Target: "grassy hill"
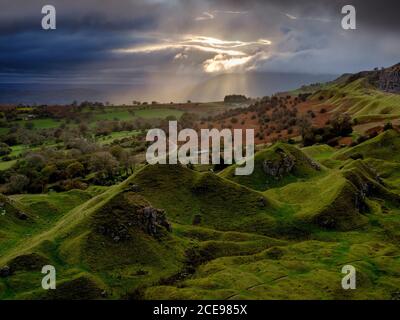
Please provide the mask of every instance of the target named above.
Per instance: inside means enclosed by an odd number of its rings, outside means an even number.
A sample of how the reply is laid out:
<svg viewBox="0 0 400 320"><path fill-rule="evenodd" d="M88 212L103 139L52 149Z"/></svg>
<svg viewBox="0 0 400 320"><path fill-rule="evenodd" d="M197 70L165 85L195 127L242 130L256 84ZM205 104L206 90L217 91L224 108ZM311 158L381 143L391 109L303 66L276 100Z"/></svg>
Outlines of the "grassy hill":
<svg viewBox="0 0 400 320"><path fill-rule="evenodd" d="M381 90L379 83L379 78L386 74L390 74L392 70L399 67L398 65L382 70L366 71L355 74L346 74L331 82L310 86L306 86L293 92L294 94L303 93L309 93L313 94L308 98L312 101L318 101L322 105L332 105L335 107L332 112L344 112L349 113L358 124L374 122L379 123L400 118L400 94L393 92Z"/></svg>
<svg viewBox="0 0 400 320"><path fill-rule="evenodd" d="M344 111L352 115L352 117L359 123L395 119L400 117L400 111L399 107L400 101L400 94L383 92L375 88L368 83L367 79L361 78L352 82L336 83L325 86L319 91L314 94L311 99L321 100L325 98L324 103L331 104L337 107L334 111L340 112Z"/></svg>
<svg viewBox="0 0 400 320"><path fill-rule="evenodd" d="M303 149L280 143L255 154L256 169L253 175L245 178L232 176L233 166L216 175L210 172L200 173L179 165L162 165L146 166L120 184L106 188L45 195L18 195L12 199L3 197L7 214L2 216L0 268L8 266L13 274L0 278L0 299L117 299L124 298L157 299L240 299L313 299L391 299L396 297L400 264L400 221L398 175L399 159L393 155L400 135L395 131L387 131L373 139L337 151L323 145ZM357 268L358 290L345 291L340 288L341 266L351 264ZM41 290L41 266L52 263L57 269L57 291ZM288 166L279 175L271 176L271 168L279 168L282 161ZM320 165L318 161L332 160L339 164L333 168ZM28 219L20 220L17 213L22 210ZM48 221L43 226L37 221ZM262 166L268 160L268 169Z"/></svg>
<svg viewBox="0 0 400 320"><path fill-rule="evenodd" d="M263 191L272 188L283 186L290 183L302 180L306 180L324 172L323 168L300 150L294 146L281 143L277 143L270 147L257 153L254 157L254 170L252 174L247 176L235 176L235 165L229 167L220 173L220 176L257 190Z"/></svg>

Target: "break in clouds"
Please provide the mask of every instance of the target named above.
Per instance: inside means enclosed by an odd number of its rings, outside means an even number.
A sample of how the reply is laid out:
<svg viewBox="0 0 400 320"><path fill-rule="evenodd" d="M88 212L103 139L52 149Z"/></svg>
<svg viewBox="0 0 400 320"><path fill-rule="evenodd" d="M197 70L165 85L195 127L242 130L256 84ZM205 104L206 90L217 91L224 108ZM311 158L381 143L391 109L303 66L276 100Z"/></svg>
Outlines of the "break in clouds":
<svg viewBox="0 0 400 320"><path fill-rule="evenodd" d="M341 7L347 3L343 1L290 1L166 0L113 1L87 0L76 2L56 0L50 2L57 8L57 31L43 31L40 27L42 1L1 0L0 21L0 83L126 84L135 85L143 94L147 89L148 84L157 85L161 93L166 82L172 82L181 90L221 74L268 72L333 75L390 65L399 61L394 53L400 51L400 44L398 40L399 21L394 13L399 12L399 3L389 0L381 2L360 0L351 2L357 8L357 30L346 31L341 28ZM171 88L167 86L164 91L171 92Z"/></svg>

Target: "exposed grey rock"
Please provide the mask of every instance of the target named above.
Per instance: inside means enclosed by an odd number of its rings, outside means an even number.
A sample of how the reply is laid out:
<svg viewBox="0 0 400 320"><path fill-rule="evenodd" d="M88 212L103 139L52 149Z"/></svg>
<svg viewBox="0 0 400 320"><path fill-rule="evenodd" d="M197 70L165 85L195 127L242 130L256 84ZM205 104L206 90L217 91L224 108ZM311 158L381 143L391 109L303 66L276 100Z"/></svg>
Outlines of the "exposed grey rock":
<svg viewBox="0 0 400 320"><path fill-rule="evenodd" d="M277 152L280 156L280 159L274 160L264 160L263 165L263 171L267 174L273 177L277 180L281 179L285 174L289 173L294 169L296 162L296 161L295 157L289 154L287 154L282 151L278 149Z"/></svg>
<svg viewBox="0 0 400 320"><path fill-rule="evenodd" d="M270 160L264 160L263 165L263 170L266 174L271 176L278 180L282 178L287 174L292 172L295 168L298 161L303 162L307 162L311 168L317 171L321 171L321 166L313 160L305 156L298 159L291 154L286 152L279 147L275 152L278 157L274 159Z"/></svg>
<svg viewBox="0 0 400 320"><path fill-rule="evenodd" d="M26 220L28 219L28 215L21 211L20 210L17 214L18 219L22 220Z"/></svg>
<svg viewBox="0 0 400 320"><path fill-rule="evenodd" d="M160 226L165 227L170 233L172 230L170 223L166 220L165 211L163 210L156 209L152 207L146 207L142 209L141 209L139 213L140 215L141 213L141 219L145 230L149 235L153 235L153 236L158 234L158 227Z"/></svg>
<svg viewBox="0 0 400 320"><path fill-rule="evenodd" d="M379 70L377 68L372 71L364 71L351 75L347 80L346 84L357 80L361 78L366 78L370 84L374 85L377 88L383 91L395 93L400 93L400 64L398 64L388 68L383 68Z"/></svg>
<svg viewBox="0 0 400 320"><path fill-rule="evenodd" d="M398 65L390 68L384 69L379 72L379 78L377 84L378 88L384 91L396 93L400 93L400 65Z"/></svg>
<svg viewBox="0 0 400 320"><path fill-rule="evenodd" d="M165 211L154 208L150 206L145 207L138 207L134 209L113 208L110 214L116 217L113 223L103 223L97 227L96 231L102 235L110 238L115 242L120 242L127 241L132 239L133 232L137 232L138 229L152 236L157 237L161 235L161 229L164 228L171 233L172 229L170 224L166 218Z"/></svg>
<svg viewBox="0 0 400 320"><path fill-rule="evenodd" d="M192 224L195 225L197 225L201 223L202 218L201 214L196 214L193 218Z"/></svg>
<svg viewBox="0 0 400 320"><path fill-rule="evenodd" d="M264 197L260 197L258 200L258 203L260 207L266 207L267 205L267 201Z"/></svg>
<svg viewBox="0 0 400 320"><path fill-rule="evenodd" d="M135 192L139 192L142 191L141 187L138 185L134 184L130 186L128 190L129 191Z"/></svg>
<svg viewBox="0 0 400 320"><path fill-rule="evenodd" d="M311 159L307 158L308 161L312 168L318 171L322 170L321 169L321 167L318 163Z"/></svg>
<svg viewBox="0 0 400 320"><path fill-rule="evenodd" d="M7 277L11 275L12 273L11 268L8 266L6 265L1 268L0 269L0 277Z"/></svg>
<svg viewBox="0 0 400 320"><path fill-rule="evenodd" d="M369 186L367 183L363 182L362 181L358 187L358 192L356 193L355 202L355 207L361 211L362 212L366 211L368 208L367 204L366 204L365 200L369 194Z"/></svg>

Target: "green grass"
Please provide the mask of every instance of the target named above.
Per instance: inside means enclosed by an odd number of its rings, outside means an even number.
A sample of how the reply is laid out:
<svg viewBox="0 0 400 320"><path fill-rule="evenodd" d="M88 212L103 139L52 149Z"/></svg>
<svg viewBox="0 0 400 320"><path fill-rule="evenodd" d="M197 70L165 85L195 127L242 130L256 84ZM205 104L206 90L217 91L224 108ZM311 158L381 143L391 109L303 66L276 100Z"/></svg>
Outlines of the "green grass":
<svg viewBox="0 0 400 320"><path fill-rule="evenodd" d="M332 156L335 151L335 149L327 145L312 145L314 146L305 147L301 149L306 155L318 161L328 159Z"/></svg>
<svg viewBox="0 0 400 320"><path fill-rule="evenodd" d="M103 144L109 144L119 139L128 138L135 136L140 133L137 131L122 131L120 132L114 132L104 137L98 138L97 141L98 143Z"/></svg>
<svg viewBox="0 0 400 320"><path fill-rule="evenodd" d="M12 196L12 197L1 199L1 202L7 203L6 209L1 217L2 224L0 228L0 254L4 250L21 242L25 241L34 235L49 228L54 225L63 214L70 210L87 201L93 196L102 192L89 188L88 191L73 190L63 193L57 193L53 192L48 194L24 195L26 194ZM30 217L26 221L17 219L17 211L25 212Z"/></svg>
<svg viewBox="0 0 400 320"><path fill-rule="evenodd" d="M41 150L39 149L44 146L51 147L53 147L59 145L47 140L42 146L38 147L30 147L26 145L19 145L13 146L11 147L12 151L9 156L17 158L21 156L23 153L28 152L33 152L37 150ZM14 160L6 161L0 161L0 171L9 169L19 160L15 159Z"/></svg>
<svg viewBox="0 0 400 320"><path fill-rule="evenodd" d="M34 124L34 129L47 129L56 128L60 126L61 122L50 118L46 118L44 119L35 119L27 121L23 120L24 121L17 121L22 125L23 125L28 122L30 122Z"/></svg>
<svg viewBox="0 0 400 320"><path fill-rule="evenodd" d="M25 145L16 145L11 147L12 151L10 155L10 156L15 157L17 157L21 155L24 151L28 151L30 150L29 146Z"/></svg>
<svg viewBox="0 0 400 320"><path fill-rule="evenodd" d="M11 160L9 161L0 161L0 171L7 170L11 168L17 161L18 160Z"/></svg>
<svg viewBox="0 0 400 320"><path fill-rule="evenodd" d="M179 110L174 109L162 108L156 109L158 108L148 108L150 109L135 110L133 114L126 110L116 110L108 111L104 113L95 113L93 118L95 121L104 120L112 120L116 119L124 121L132 120L139 117L146 119L152 119L156 118L163 119L169 116L174 116L179 119L183 112Z"/></svg>

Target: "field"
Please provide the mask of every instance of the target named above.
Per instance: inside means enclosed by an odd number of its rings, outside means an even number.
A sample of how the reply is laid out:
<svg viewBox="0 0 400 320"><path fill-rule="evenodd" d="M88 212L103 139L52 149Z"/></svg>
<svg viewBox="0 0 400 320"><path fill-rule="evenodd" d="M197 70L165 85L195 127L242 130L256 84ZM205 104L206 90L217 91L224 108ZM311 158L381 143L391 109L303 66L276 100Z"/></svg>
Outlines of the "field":
<svg viewBox="0 0 400 320"><path fill-rule="evenodd" d="M146 119L159 118L165 118L169 116L174 116L172 117L179 118L184 112L179 110L173 109L163 108L146 109L134 111L134 113L130 113L129 111L125 110L116 111L112 110L104 113L96 114L93 119L97 121L100 120L112 120L116 119L121 120L132 120L138 117Z"/></svg>

